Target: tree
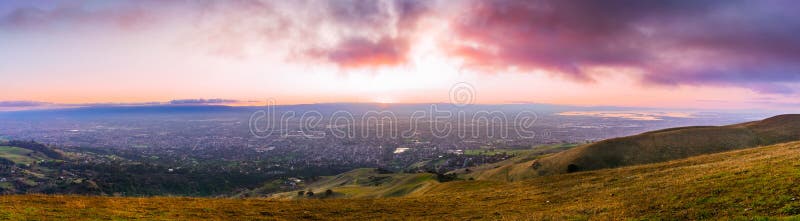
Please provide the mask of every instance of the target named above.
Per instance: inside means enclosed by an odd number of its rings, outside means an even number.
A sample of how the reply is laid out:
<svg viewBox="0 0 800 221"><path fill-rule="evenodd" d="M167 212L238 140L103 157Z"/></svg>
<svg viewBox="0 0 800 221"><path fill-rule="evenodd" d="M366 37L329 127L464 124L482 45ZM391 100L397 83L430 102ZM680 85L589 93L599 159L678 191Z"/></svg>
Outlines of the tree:
<svg viewBox="0 0 800 221"><path fill-rule="evenodd" d="M331 189L327 189L325 192L325 196L331 196L333 195L333 191Z"/></svg>

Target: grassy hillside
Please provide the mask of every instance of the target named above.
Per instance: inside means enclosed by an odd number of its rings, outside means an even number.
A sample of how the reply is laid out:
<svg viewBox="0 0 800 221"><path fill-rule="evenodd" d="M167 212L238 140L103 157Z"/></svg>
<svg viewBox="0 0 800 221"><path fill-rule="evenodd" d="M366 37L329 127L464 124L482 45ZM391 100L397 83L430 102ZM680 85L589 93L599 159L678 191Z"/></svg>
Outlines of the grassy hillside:
<svg viewBox="0 0 800 221"><path fill-rule="evenodd" d="M800 220L800 160L800 142L789 143L700 156L661 163L531 178L519 182L475 181L453 181L432 186L412 196L376 199L314 199L300 200L177 198L170 197L134 198L30 195L0 196L0 219L150 219L161 220L184 219L212 219L285 220L308 219L444 219L460 220L467 219L517 219L587 220L654 219L679 220L723 217L744 220L767 217Z"/></svg>
<svg viewBox="0 0 800 221"><path fill-rule="evenodd" d="M550 145L540 146L528 151L522 153L508 160L501 161L496 163L488 164L470 168L452 171L452 173L458 174L460 178L465 179L487 180L498 181L517 181L538 176L535 170L531 169L530 164L535 160L547 155L564 151L575 147L579 144L557 144L555 145Z"/></svg>
<svg viewBox="0 0 800 221"><path fill-rule="evenodd" d="M439 179L449 179L453 177L443 177L430 173L381 173L378 169L368 168L362 168L334 176L328 176L303 187L302 191L310 190L317 194L330 190L335 190L332 197L339 198L378 198L408 196L416 195L440 184ZM503 181L513 181L533 177L531 176L512 176L501 172L509 167L523 167L517 162L526 162L544 155L559 152L577 146L577 144L556 144L539 146L528 149L502 149L491 151L476 151L468 154L496 154L501 153L517 155L510 159L495 163L467 169L461 169L453 172L465 180L471 178L476 179ZM272 198L289 199L295 199L308 198L308 196L300 196L297 191L274 194ZM313 198L331 197L318 195Z"/></svg>
<svg viewBox="0 0 800 221"><path fill-rule="evenodd" d="M50 160L50 158L40 153L27 149L17 147L5 146L0 146L0 158L8 160L13 162L17 164L30 164L42 160Z"/></svg>
<svg viewBox="0 0 800 221"><path fill-rule="evenodd" d="M334 191L334 197L359 198L378 198L414 195L414 193L423 191L439 183L435 174L427 173L380 173L379 170L371 168L358 169L334 176L325 177L321 180L309 185L304 188L305 191L310 190L319 195L330 189ZM289 192L275 195L276 198L292 199L307 198L306 196L298 196L297 192Z"/></svg>
<svg viewBox="0 0 800 221"><path fill-rule="evenodd" d="M649 132L633 136L610 139L579 147L529 163L536 170L536 174L543 175L592 170L667 161L705 154L779 143L800 140L800 115L782 115L759 121L726 126L712 127L693 127L675 128Z"/></svg>

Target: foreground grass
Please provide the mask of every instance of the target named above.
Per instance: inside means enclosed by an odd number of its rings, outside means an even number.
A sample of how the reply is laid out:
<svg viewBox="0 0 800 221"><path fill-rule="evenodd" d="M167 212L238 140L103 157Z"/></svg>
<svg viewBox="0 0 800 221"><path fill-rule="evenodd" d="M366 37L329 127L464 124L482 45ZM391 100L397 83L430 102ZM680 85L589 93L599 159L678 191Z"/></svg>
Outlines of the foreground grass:
<svg viewBox="0 0 800 221"><path fill-rule="evenodd" d="M161 197L141 198L29 195L0 196L0 219L22 220L85 219L102 219L191 220L204 219L227 220L366 219L437 219L456 220L473 219L542 220L633 220L644 219L667 220L725 219L744 220L781 219L800 220L800 142L701 156L655 164L534 178L517 182L483 181L460 181L443 183L427 189L419 195L395 198L373 199L278 200L270 199L226 199Z"/></svg>

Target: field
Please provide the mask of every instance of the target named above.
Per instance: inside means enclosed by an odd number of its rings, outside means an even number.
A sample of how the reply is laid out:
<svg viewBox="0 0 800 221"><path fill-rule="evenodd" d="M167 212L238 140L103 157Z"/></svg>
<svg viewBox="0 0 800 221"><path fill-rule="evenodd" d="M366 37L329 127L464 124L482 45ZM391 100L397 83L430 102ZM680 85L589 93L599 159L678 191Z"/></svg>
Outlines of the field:
<svg viewBox="0 0 800 221"><path fill-rule="evenodd" d="M0 146L0 158L8 159L18 164L29 164L37 161L42 158L28 156L35 151L22 148L5 146Z"/></svg>
<svg viewBox="0 0 800 221"><path fill-rule="evenodd" d="M656 219L676 220L718 218L722 217L741 220L762 219L779 219L800 220L800 160L800 142L789 143L700 156L661 163L558 175L538 177L516 182L488 181L480 180L447 182L425 188L410 196L373 199L306 199L300 200L254 199L177 198L173 197L134 198L76 196L16 195L0 197L0 218L16 220L37 219L147 219L163 220L184 219L232 219L277 220L314 219L439 219L452 220L475 219L497 219L518 220L522 219L585 220Z"/></svg>

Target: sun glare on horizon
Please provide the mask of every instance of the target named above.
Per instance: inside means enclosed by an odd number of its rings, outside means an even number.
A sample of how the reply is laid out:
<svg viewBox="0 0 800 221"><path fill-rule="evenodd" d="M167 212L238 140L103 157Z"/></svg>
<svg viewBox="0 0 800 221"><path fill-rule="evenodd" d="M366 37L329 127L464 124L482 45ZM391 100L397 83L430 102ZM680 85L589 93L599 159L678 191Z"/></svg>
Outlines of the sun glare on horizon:
<svg viewBox="0 0 800 221"><path fill-rule="evenodd" d="M373 99L373 102L383 104L392 104L398 102L394 99L389 97L377 97Z"/></svg>

